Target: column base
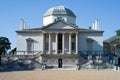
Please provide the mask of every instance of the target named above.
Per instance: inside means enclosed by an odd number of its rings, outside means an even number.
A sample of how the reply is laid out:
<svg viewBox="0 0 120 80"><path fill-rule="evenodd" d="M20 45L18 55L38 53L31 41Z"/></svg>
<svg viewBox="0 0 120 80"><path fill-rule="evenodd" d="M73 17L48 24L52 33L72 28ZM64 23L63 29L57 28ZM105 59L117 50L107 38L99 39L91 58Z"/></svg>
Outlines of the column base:
<svg viewBox="0 0 120 80"><path fill-rule="evenodd" d="M68 53L71 54L71 52Z"/></svg>

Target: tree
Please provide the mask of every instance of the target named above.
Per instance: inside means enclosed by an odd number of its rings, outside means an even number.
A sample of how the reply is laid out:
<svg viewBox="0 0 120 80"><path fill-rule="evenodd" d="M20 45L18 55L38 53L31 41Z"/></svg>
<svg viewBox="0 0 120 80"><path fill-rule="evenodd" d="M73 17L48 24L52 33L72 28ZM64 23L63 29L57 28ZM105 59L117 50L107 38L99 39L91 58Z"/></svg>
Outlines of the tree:
<svg viewBox="0 0 120 80"><path fill-rule="evenodd" d="M4 37L0 37L0 67L1 65L1 55L6 53L7 51L8 50L12 47L10 46L11 44L8 38Z"/></svg>
<svg viewBox="0 0 120 80"><path fill-rule="evenodd" d="M116 32L118 37L119 35L120 37L120 30L117 30Z"/></svg>

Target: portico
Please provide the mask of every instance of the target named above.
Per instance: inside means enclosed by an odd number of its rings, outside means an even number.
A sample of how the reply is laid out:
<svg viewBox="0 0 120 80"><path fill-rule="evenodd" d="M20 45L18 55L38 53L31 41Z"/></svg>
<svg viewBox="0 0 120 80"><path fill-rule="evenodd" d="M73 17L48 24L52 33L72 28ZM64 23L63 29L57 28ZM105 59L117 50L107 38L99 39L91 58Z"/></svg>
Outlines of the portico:
<svg viewBox="0 0 120 80"><path fill-rule="evenodd" d="M44 39L44 44L43 42L44 46L43 45L44 49L43 47L44 50L43 52L45 52L47 54L78 54L78 33L45 33L43 34L44 38L43 41Z"/></svg>

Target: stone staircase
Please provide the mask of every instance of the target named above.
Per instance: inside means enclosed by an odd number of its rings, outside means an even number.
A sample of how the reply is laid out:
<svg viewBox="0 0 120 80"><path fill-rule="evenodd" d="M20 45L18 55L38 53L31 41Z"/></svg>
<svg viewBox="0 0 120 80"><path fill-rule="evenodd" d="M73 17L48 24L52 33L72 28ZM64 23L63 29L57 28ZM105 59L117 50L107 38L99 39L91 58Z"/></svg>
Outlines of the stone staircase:
<svg viewBox="0 0 120 80"><path fill-rule="evenodd" d="M103 55L102 57L96 54L97 55L93 54L95 55L87 55L87 54L83 52L79 52L80 56L80 60L79 63L80 69L112 69L116 66L115 65L108 63L107 63L102 59Z"/></svg>
<svg viewBox="0 0 120 80"><path fill-rule="evenodd" d="M17 55L15 56L18 57L20 59L24 60L25 59L35 59L41 56L42 52L40 50L39 52L35 52L31 54L29 54Z"/></svg>
<svg viewBox="0 0 120 80"><path fill-rule="evenodd" d="M42 67L42 63L38 60L36 59L39 58L41 56L41 52L37 52L36 54L32 55L17 55L13 57L12 56L10 57L4 57L7 58L2 61L2 66L4 71L10 71L23 70L39 69L43 68Z"/></svg>

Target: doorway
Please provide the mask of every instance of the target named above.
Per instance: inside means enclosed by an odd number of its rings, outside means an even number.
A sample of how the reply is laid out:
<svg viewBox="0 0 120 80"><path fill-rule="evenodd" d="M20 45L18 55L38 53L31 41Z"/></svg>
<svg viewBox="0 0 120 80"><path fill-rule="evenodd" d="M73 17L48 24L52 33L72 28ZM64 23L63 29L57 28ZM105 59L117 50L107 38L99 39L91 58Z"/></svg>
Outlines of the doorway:
<svg viewBox="0 0 120 80"><path fill-rule="evenodd" d="M58 68L62 68L62 59L58 59Z"/></svg>
<svg viewBox="0 0 120 80"><path fill-rule="evenodd" d="M120 58L118 58L118 64L120 67Z"/></svg>
<svg viewBox="0 0 120 80"><path fill-rule="evenodd" d="M62 53L62 34L58 34L58 53Z"/></svg>
<svg viewBox="0 0 120 80"><path fill-rule="evenodd" d="M120 45L117 45L116 47L116 51L119 56L120 54Z"/></svg>

